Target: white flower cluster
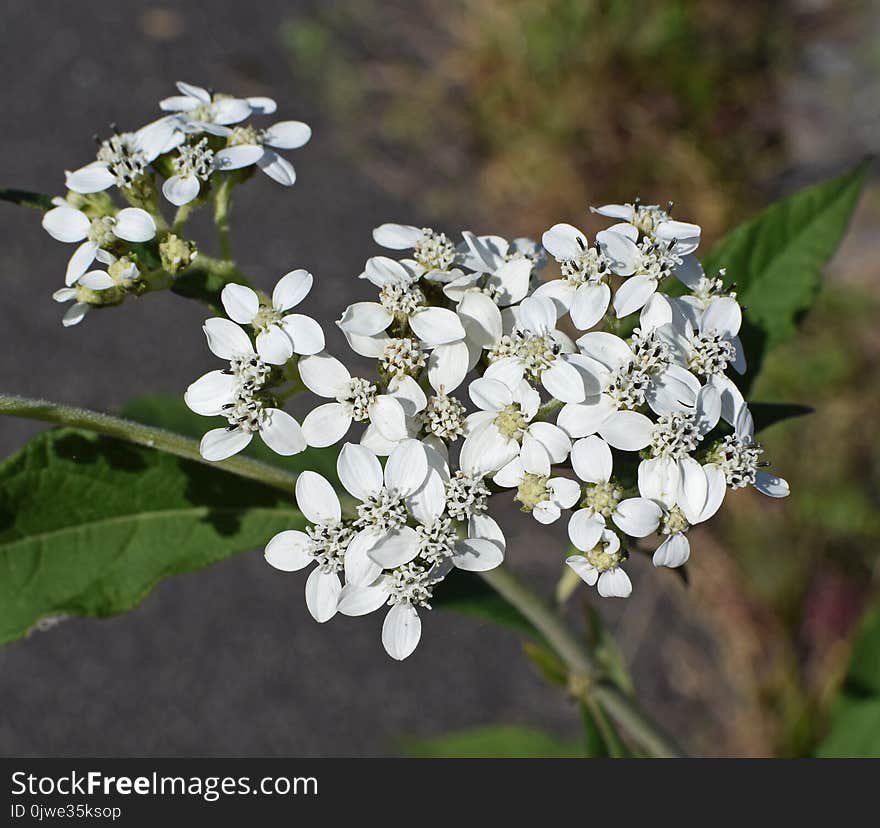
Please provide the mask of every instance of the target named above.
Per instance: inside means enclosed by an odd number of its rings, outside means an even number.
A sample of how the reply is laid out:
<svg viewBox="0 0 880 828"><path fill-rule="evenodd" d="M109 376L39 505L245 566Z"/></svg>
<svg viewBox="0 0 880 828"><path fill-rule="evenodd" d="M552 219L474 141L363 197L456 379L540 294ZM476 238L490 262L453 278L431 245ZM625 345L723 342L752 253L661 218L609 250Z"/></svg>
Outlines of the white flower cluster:
<svg viewBox="0 0 880 828"><path fill-rule="evenodd" d="M357 505L344 509L330 483L318 474L303 472L296 486L297 503L311 526L278 534L265 549L268 563L287 572L316 563L306 585L307 607L320 623L339 613L358 616L389 605L382 636L386 651L397 660L409 656L420 639L419 607L429 608L432 593L453 567L482 572L502 563L505 537L488 511L490 495L503 498L505 489L540 523L552 523L570 509L569 536L578 552L565 562L603 596L627 597L633 587L622 566L635 540L658 534L654 565L680 567L689 558L688 528L712 517L728 490L750 485L773 498L788 495L787 482L765 472L749 408L727 372L746 370L740 339L741 308L719 278L705 276L694 255L701 228L671 218L669 209L637 203L599 207L595 212L618 221L590 242L572 225L558 223L543 234L543 251L535 242L464 233L461 245L433 229L386 223L373 232L380 246L409 253L399 260L379 255L368 260L361 276L378 288L377 300L349 305L338 324L354 352L377 360L375 377L354 377L337 358L317 349L296 359L302 384L327 401L313 409L302 422L302 437L311 446L329 446L345 438L354 423L364 424L359 443L345 443L339 456L338 477ZM542 282L537 276L548 257L557 261L561 277Z"/></svg>
<svg viewBox="0 0 880 828"><path fill-rule="evenodd" d="M119 304L128 295L145 291L144 269L161 269L172 274L196 257L195 247L168 231L160 210L156 180L162 179L161 193L172 206L189 209L207 200L219 186L218 174L254 166L285 187L295 183L295 168L275 150L299 148L308 142L312 130L300 121L282 121L263 129L246 122L253 116L268 115L276 111L275 101L264 97L234 98L181 82L176 85L180 94L160 101L160 109L169 113L133 132L116 132L100 144L94 161L66 175L67 199L57 198L43 220L44 229L57 240L78 245L68 264L64 287L52 296L57 302L74 302L62 319L65 326L77 325L91 307ZM115 187L128 206L119 209L106 192ZM105 270L92 268L95 262L108 266Z"/></svg>

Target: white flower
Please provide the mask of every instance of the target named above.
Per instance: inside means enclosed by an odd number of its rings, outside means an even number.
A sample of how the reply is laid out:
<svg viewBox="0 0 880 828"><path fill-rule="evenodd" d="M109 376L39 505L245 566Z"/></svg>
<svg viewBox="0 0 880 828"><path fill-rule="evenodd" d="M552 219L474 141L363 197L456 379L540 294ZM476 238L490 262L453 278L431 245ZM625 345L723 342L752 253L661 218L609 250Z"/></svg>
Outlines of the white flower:
<svg viewBox="0 0 880 828"><path fill-rule="evenodd" d="M393 476L405 468L424 470L417 453L421 450L427 462L427 474L423 482L405 501L415 526L402 525L375 541L375 533L364 527L359 536L368 538L364 543L352 542L345 565L346 583L339 600L339 611L348 615L364 615L386 604L391 606L383 625L382 641L388 654L399 661L408 657L419 643L421 629L418 608L429 608L433 588L454 567L470 571L485 571L499 565L504 558L505 539L494 519L479 515L471 517L465 527L461 514L447 510L448 476L442 459L413 440L404 442L391 453L385 473L385 487L389 486L389 465ZM347 458L361 478L372 478L373 492L382 482L381 469L362 446ZM340 456L340 478L343 463Z"/></svg>
<svg viewBox="0 0 880 828"><path fill-rule="evenodd" d="M272 114L276 109L276 103L270 98L257 97L242 99L220 95L213 95L204 88L183 82L177 82L176 86L181 94L164 99L158 104L163 111L175 113L172 117L175 127L186 133L197 133L204 132L215 135L224 136L229 134L229 125L240 123L253 114Z"/></svg>
<svg viewBox="0 0 880 828"><path fill-rule="evenodd" d="M202 182L207 181L214 169L214 153L209 146L206 137L197 142L181 144L178 148L178 156L172 162L175 173L163 183L162 190L167 200L176 206L181 206L190 202L198 196Z"/></svg>
<svg viewBox="0 0 880 828"><path fill-rule="evenodd" d="M184 399L191 410L205 416L225 416L229 426L208 431L202 439L199 450L205 459L213 461L223 460L243 450L257 432L270 449L281 455L294 455L306 449L306 441L300 426L294 418L272 404L271 398L266 396L265 387L271 368L255 351L247 333L231 320L214 318L205 321L204 328L210 350L217 356L230 362L229 369L211 371L189 386Z"/></svg>
<svg viewBox="0 0 880 828"><path fill-rule="evenodd" d="M691 252L699 245L701 230L698 225L670 219L671 202L665 210L657 205L642 205L638 199L632 204L611 204L596 208L590 207L591 211L597 214L618 219L632 226L636 233L652 239L667 241L675 240L680 253Z"/></svg>
<svg viewBox="0 0 880 828"><path fill-rule="evenodd" d="M69 327L79 324L91 307L90 303L82 296L81 291L78 291L76 287L66 287L55 291L52 295L53 300L57 302L62 303L73 300L74 304L66 311L62 318L62 323L65 327Z"/></svg>
<svg viewBox="0 0 880 828"><path fill-rule="evenodd" d="M507 263L525 259L531 263L533 270L540 270L546 263L546 256L540 245L532 239L524 237L516 238L511 243L502 237L493 235L478 236L468 230L462 233L465 242L464 248L459 248L459 259L462 266L479 273L494 274Z"/></svg>
<svg viewBox="0 0 880 828"><path fill-rule="evenodd" d="M66 185L69 190L83 194L99 192L107 189L114 184L121 188L130 187L143 175L147 167L161 154L174 147L180 141L175 138L176 130L173 123L166 119L160 119L142 128L136 132L115 134L101 144L95 161L73 172L66 172Z"/></svg>
<svg viewBox="0 0 880 828"><path fill-rule="evenodd" d="M641 495L657 503L662 511L658 531L665 538L653 555L654 566L679 567L688 561L690 553L690 546L686 533L692 525L709 520L721 506L726 490L725 478L719 466L708 463L701 468L707 482L704 490L697 469L691 469L691 475L698 475L689 481L683 492L679 493L669 480L657 475L645 473L648 469L639 469L639 490ZM666 470L671 472L671 466L667 465Z"/></svg>
<svg viewBox="0 0 880 828"><path fill-rule="evenodd" d="M537 521L543 524L549 524L559 519L562 510L572 508L580 498L581 488L577 482L565 477L549 477L549 473L544 474L527 471L521 457L515 457L494 475L493 480L497 485L507 488L518 488L514 499L522 504L522 511L530 512Z"/></svg>
<svg viewBox="0 0 880 828"><path fill-rule="evenodd" d="M311 128L305 123L298 121L283 121L261 130L248 126L237 126L227 131L227 147L216 152L214 156L215 168L222 170L233 170L255 165L263 172L277 182L285 186L292 186L296 180L295 167L273 150L278 149L297 149L307 144L311 136Z"/></svg>
<svg viewBox="0 0 880 828"><path fill-rule="evenodd" d="M575 512L569 524L569 536L573 544L585 554L568 556L565 562L578 576L590 586L597 585L597 590L602 597L628 597L632 590L632 584L627 574L620 568L626 557L620 548L620 540L612 530L604 530L593 545L588 545L595 535L590 520L581 517L582 512ZM581 535L582 524L588 524L587 529L588 535Z"/></svg>
<svg viewBox="0 0 880 828"><path fill-rule="evenodd" d="M571 225L562 223L555 225L545 232L542 239L545 249L560 263L562 278L544 283L535 292L535 296L548 296L556 304L558 316L568 312L576 328L586 331L599 322L607 311L611 297L611 290L606 281L609 275L628 276L634 273L640 257L639 250L635 243L625 235L608 230L597 233L597 247L590 247L585 235Z"/></svg>
<svg viewBox="0 0 880 828"><path fill-rule="evenodd" d="M396 444L407 436L407 412L401 400L395 394L379 394L377 385L363 378L353 378L347 368L337 359L323 352L303 357L299 362L300 377L307 388L317 395L336 400L313 409L303 421L303 430L309 445L317 447L329 446L341 440L354 422L370 422L386 440ZM411 377L402 377L395 386L398 390L403 386L412 393L414 385L415 391L424 400L424 394ZM416 411L411 411L409 416L415 416Z"/></svg>
<svg viewBox="0 0 880 828"><path fill-rule="evenodd" d="M589 363L580 354L572 353L575 349L569 338L556 329L557 314L554 303L550 298L533 296L523 300L512 315L513 325L510 333L502 336L489 350L489 359L493 362L504 360L517 365L530 382L539 382L551 396L564 402L580 402L599 393L599 382L592 372Z"/></svg>
<svg viewBox="0 0 880 828"><path fill-rule="evenodd" d="M56 240L68 243L80 243L68 262L64 283L68 286L74 285L86 272L95 259L106 264L112 264L116 259L107 249L119 239L135 243L150 241L156 235L156 225L150 214L139 208L124 208L114 216L106 216L90 219L84 212L70 206L58 206L44 213L41 226Z"/></svg>
<svg viewBox="0 0 880 828"><path fill-rule="evenodd" d="M457 259L456 247L445 234L429 228L419 228L414 226L388 223L374 229L373 237L377 244L393 250L413 250L413 259L418 267L418 273L430 279L441 281L446 280Z"/></svg>
<svg viewBox="0 0 880 828"><path fill-rule="evenodd" d="M239 284L227 284L221 294L221 300L229 318L242 325L251 325L256 332L256 349L261 358L270 364L283 365L295 354L306 355L316 354L323 350L325 343L323 331L315 320L303 314L286 312L300 304L310 291L313 283L313 275L301 268L288 273L279 280L272 293L271 305L261 302L257 293L250 288Z"/></svg>
<svg viewBox="0 0 880 828"><path fill-rule="evenodd" d="M501 362L487 368L483 377L474 380L469 387L469 395L479 410L467 417L467 436L461 451L461 466L485 474L499 470L515 458L519 458L525 471L531 474L549 476L551 465L564 462L571 448L570 440L563 430L557 426L547 422L532 422L540 407L540 395L522 378L522 371L511 371Z"/></svg>
<svg viewBox="0 0 880 828"><path fill-rule="evenodd" d="M759 461L764 449L754 439L754 421L746 405L742 404L735 419L735 434L724 438L710 453L708 459L719 467L729 487L735 489L751 485L763 494L777 499L790 495L790 485L783 478L759 470L766 462Z"/></svg>
<svg viewBox="0 0 880 828"><path fill-rule="evenodd" d="M570 532L575 526L578 536L578 548L586 551L598 542L606 528L606 519L611 519L618 528L631 537L645 537L657 529L662 513L660 506L646 497L623 498L623 493L618 484L612 477L613 461L610 449L605 441L595 435L577 441L572 448L571 461L575 473L587 484L582 502L583 508L576 513L578 520L570 523Z"/></svg>

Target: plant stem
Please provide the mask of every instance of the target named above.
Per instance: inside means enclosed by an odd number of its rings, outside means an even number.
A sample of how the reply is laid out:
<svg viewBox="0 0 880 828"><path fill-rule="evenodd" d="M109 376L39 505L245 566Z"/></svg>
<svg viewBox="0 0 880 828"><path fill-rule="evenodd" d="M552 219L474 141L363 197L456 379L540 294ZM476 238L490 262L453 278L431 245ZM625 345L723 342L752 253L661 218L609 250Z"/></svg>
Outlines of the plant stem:
<svg viewBox="0 0 880 828"><path fill-rule="evenodd" d="M232 260L229 232L229 220L232 184L230 176L226 175L223 179L216 192L214 218L217 229L221 255L226 260Z"/></svg>
<svg viewBox="0 0 880 828"><path fill-rule="evenodd" d="M480 573L486 582L533 624L571 671L572 686L584 701L597 701L613 720L626 731L634 742L651 756L668 758L681 756L679 749L639 707L636 703L617 688L603 681L601 668L583 643L576 637L558 614L510 569L503 565L491 571Z"/></svg>
<svg viewBox="0 0 880 828"><path fill-rule="evenodd" d="M132 421L85 409L17 396L0 394L0 415L15 416L82 428L101 434L159 450L190 460L202 463L279 489L292 496L297 475L283 470L270 464L243 456L236 456L220 462L209 462L200 456L198 441L161 429L148 426Z"/></svg>

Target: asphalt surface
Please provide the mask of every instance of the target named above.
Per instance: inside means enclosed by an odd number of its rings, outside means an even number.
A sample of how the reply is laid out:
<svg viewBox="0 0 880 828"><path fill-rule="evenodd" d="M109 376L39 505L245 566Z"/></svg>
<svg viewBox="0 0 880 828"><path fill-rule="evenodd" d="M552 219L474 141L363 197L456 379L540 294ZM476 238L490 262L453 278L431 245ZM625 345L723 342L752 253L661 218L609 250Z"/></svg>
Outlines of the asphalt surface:
<svg viewBox="0 0 880 828"><path fill-rule="evenodd" d="M414 657L400 665L385 657L379 638L381 615L317 625L304 610L303 578L278 576L255 550L202 572L165 581L136 611L110 620L71 620L0 650L0 751L6 755L373 755L394 753L397 738L495 722L530 724L577 736L576 712L528 670L515 638L482 623L435 611L425 619L423 641ZM279 101L278 117L304 119L314 126L314 139L304 150L288 153L300 176L293 190L284 190L266 178L250 183L235 206L234 251L242 267L265 288L293 267L308 267L318 279L308 310L328 324L345 304L368 295L356 277L366 256L375 253L368 232L379 220L423 220L416 209L391 202L343 162L307 88L297 85L278 40L278 25L304 4L287 2L179 4L170 17L146 3L6 1L0 27L3 127L0 131L0 181L4 186L59 193L64 172L94 157L93 133L139 126L155 114L157 100L173 92L173 81L182 79L241 94L269 94ZM76 329L64 330L51 293L61 285L69 247L49 239L34 212L1 204L0 278L3 293L0 368L2 390L110 411L144 391L177 394L213 364L199 329L205 311L181 298L159 295L91 316ZM41 427L37 424L5 419L0 424L0 450L9 454ZM513 557L532 545L521 532L533 530L522 520L509 530Z"/></svg>

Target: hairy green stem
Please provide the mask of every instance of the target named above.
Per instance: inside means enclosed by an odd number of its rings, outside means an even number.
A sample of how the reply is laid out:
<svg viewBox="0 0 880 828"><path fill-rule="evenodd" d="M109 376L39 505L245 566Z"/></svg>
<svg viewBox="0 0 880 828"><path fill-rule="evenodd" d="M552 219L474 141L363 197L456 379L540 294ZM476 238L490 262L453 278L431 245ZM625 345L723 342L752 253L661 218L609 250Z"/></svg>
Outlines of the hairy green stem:
<svg viewBox="0 0 880 828"><path fill-rule="evenodd" d="M221 462L210 462L201 457L198 441L161 429L148 426L129 420L85 409L17 396L0 394L0 415L15 416L81 428L158 450L218 468L245 478L272 486L292 495L297 475L261 461L237 455Z"/></svg>
<svg viewBox="0 0 880 828"><path fill-rule="evenodd" d="M227 174L217 189L215 197L215 207L214 218L217 229L221 255L226 260L232 260L231 250L229 218L230 214L232 182L231 178Z"/></svg>
<svg viewBox="0 0 880 828"><path fill-rule="evenodd" d="M570 670L570 685L573 693L586 702L597 702L616 724L623 728L635 744L651 756L661 758L680 757L680 751L671 740L638 706L636 702L624 694L616 687L604 681L601 669L588 649L572 632L558 613L507 567L503 565L491 571L480 573L485 581L532 623Z"/></svg>

